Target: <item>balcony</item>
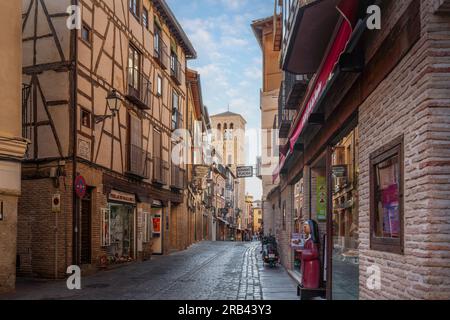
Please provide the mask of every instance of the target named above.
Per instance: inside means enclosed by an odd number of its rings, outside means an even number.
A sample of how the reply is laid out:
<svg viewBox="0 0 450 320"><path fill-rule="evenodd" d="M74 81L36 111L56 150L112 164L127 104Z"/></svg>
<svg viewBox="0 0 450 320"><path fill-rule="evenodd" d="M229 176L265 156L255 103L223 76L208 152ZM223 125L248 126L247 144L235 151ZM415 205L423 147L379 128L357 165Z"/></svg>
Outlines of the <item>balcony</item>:
<svg viewBox="0 0 450 320"><path fill-rule="evenodd" d="M167 185L167 177L168 165L167 161L165 161L158 157L154 157L153 160L153 175L152 182L159 185Z"/></svg>
<svg viewBox="0 0 450 320"><path fill-rule="evenodd" d="M296 115L297 111L293 110L286 109L286 98L285 81L282 81L281 88L279 96L278 105L279 112L278 115L278 120L279 138L287 138L293 121Z"/></svg>
<svg viewBox="0 0 450 320"><path fill-rule="evenodd" d="M316 73L321 63L337 24L341 16L336 8L338 1L300 0L290 1L291 5L283 9L283 21L282 64L282 69L288 71L299 74L311 74Z"/></svg>
<svg viewBox="0 0 450 320"><path fill-rule="evenodd" d="M163 69L167 69L169 64L170 58L168 51L168 47L167 46L161 38L162 37L154 35L154 58Z"/></svg>
<svg viewBox="0 0 450 320"><path fill-rule="evenodd" d="M177 189L181 190L185 189L185 170L178 166L174 165L172 165L171 176L171 187Z"/></svg>
<svg viewBox="0 0 450 320"><path fill-rule="evenodd" d="M299 75L288 72L284 72L284 77L285 103L285 109L293 110L297 110L302 99L305 95L310 79L309 75Z"/></svg>
<svg viewBox="0 0 450 320"><path fill-rule="evenodd" d="M33 112L32 103L31 86L24 84L22 86L22 137L23 137L31 141L33 140L33 117L34 119ZM30 147L25 155L25 159L29 159L31 155L30 154Z"/></svg>
<svg viewBox="0 0 450 320"><path fill-rule="evenodd" d="M128 86L126 96L126 98L134 104L141 109L151 109L152 96L151 91L151 87L152 85L148 77L137 69L132 67L128 68Z"/></svg>
<svg viewBox="0 0 450 320"><path fill-rule="evenodd" d="M130 176L142 179L149 179L151 170L150 165L150 161L151 155L140 147L135 145L128 145L127 148L128 149L127 168L126 174Z"/></svg>
<svg viewBox="0 0 450 320"><path fill-rule="evenodd" d="M184 79L184 72L181 64L178 59L175 55L172 55L171 58L171 67L170 74L172 79L179 85L180 85L183 83Z"/></svg>

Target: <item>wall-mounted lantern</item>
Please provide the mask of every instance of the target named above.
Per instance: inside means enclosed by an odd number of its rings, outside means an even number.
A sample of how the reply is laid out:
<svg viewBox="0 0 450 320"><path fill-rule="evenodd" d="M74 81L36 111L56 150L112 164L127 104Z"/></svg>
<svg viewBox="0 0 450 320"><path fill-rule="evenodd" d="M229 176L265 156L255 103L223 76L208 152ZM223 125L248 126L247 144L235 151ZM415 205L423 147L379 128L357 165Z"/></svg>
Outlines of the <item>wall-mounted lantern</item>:
<svg viewBox="0 0 450 320"><path fill-rule="evenodd" d="M123 100L115 89L114 89L110 92L109 92L106 98L107 104L107 106L111 113L110 115L101 115L103 116L97 115L95 117L95 123L99 123L109 118L112 118L116 116L116 115L119 111L123 102Z"/></svg>

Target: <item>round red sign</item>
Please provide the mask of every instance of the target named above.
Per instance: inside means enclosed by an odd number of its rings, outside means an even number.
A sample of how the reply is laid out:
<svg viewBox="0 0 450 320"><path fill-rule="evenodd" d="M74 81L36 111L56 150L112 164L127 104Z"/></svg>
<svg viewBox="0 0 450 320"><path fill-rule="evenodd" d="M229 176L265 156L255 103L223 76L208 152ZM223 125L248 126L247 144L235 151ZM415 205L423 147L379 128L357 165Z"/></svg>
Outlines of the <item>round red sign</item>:
<svg viewBox="0 0 450 320"><path fill-rule="evenodd" d="M76 177L75 182L75 191L76 193L79 198L83 198L85 196L86 192L86 182L82 175L80 175Z"/></svg>

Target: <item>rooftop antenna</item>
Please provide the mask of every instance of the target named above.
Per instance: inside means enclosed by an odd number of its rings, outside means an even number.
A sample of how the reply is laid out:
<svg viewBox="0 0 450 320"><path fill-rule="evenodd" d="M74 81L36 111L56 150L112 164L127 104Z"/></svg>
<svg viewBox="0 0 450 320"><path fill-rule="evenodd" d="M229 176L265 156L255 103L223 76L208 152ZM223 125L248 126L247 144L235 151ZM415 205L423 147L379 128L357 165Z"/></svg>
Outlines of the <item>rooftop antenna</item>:
<svg viewBox="0 0 450 320"><path fill-rule="evenodd" d="M230 112L230 104L228 104L228 112Z"/></svg>

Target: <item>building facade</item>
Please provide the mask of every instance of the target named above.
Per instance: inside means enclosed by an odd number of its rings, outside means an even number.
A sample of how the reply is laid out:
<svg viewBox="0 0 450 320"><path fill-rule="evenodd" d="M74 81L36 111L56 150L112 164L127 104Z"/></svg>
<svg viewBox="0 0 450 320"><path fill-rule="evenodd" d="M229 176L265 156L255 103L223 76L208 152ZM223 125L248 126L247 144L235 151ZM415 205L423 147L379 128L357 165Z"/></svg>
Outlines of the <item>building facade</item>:
<svg viewBox="0 0 450 320"><path fill-rule="evenodd" d="M214 148L221 157L222 163L225 167L229 165L236 177L236 167L246 165L246 152L245 139L246 122L244 118L240 115L229 111L224 113L213 115L211 116L212 134L212 143ZM244 208L245 202L245 179L237 179L236 194L235 202L237 203L237 208Z"/></svg>
<svg viewBox="0 0 450 320"><path fill-rule="evenodd" d="M21 40L21 1L5 1L0 4L0 36L2 40L0 44L0 84L1 88L0 95L0 108L1 112L0 121L0 253L0 293L13 290L15 286L16 270L16 262L18 199L21 192L21 167L20 162L23 158L26 151L28 142L22 138L23 134L21 126L22 82L21 69L22 65ZM23 87L25 103L29 102L29 87Z"/></svg>
<svg viewBox="0 0 450 320"><path fill-rule="evenodd" d="M264 226L263 230L265 235L275 232L275 224L276 218L270 203L266 198L272 190L277 187L279 180L273 181L271 174L278 164L278 130L279 126L278 109L278 105L280 86L282 79L282 73L278 62L279 60L281 45L281 20L278 14L277 15L254 21L252 24L253 31L262 51L263 63L263 82L261 90L261 99L260 103L261 113L262 147L260 164L258 168L259 173L259 177L262 181L262 207L264 219Z"/></svg>
<svg viewBox="0 0 450 320"><path fill-rule="evenodd" d="M19 205L17 261L19 273L23 275L56 278L64 277L68 265L82 265L84 270L148 258L153 254L164 254L187 247L186 168L184 159L178 163L172 162L172 152L182 137L172 135L173 131L186 127L187 97L186 60L196 58L196 52L164 0L76 1L80 12L73 11L72 17L66 12L73 1L27 0L23 6L23 81L31 87L32 104L23 108L23 126L26 136L32 142L22 169L22 195Z"/></svg>
<svg viewBox="0 0 450 320"><path fill-rule="evenodd" d="M449 16L445 14L449 1L410 0L406 1L337 1L338 11L334 1L283 1L283 35L281 63L285 78L293 79L290 86L281 93L280 114L293 108L294 115L288 124L287 141L281 147L279 166L272 177L281 179L280 188L271 195L273 209L281 212L287 233L299 232L297 221L312 219L318 222L320 234L321 287L327 299L448 299L450 295L448 216L449 201L449 155L445 146L450 141L445 129L448 125L450 97L448 89L444 84L448 77L444 65L448 62L446 42L450 39ZM282 262L290 270L295 269L296 250L284 248ZM369 5L376 5L382 14L380 29L372 26L380 16L367 14Z"/></svg>
<svg viewBox="0 0 450 320"><path fill-rule="evenodd" d="M263 225L263 219L262 212L261 201L255 201L253 204L253 214L252 212L253 222L252 231L254 235L258 235L261 233Z"/></svg>

